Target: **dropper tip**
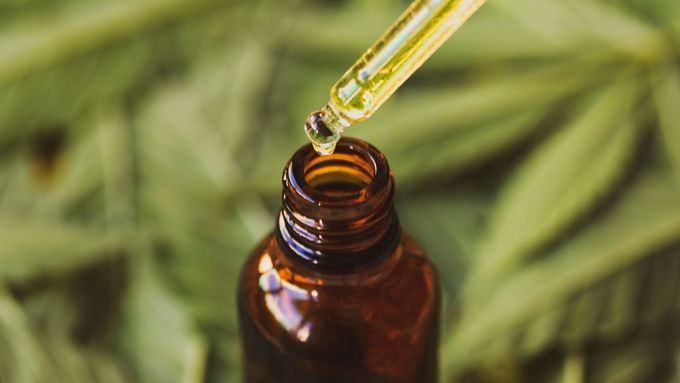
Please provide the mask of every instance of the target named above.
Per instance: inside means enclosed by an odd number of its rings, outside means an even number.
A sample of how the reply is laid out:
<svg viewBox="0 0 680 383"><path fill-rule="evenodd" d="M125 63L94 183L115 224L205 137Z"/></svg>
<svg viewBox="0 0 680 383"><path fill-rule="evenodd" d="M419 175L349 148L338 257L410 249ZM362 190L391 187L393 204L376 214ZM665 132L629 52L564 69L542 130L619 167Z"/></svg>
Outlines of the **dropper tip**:
<svg viewBox="0 0 680 383"><path fill-rule="evenodd" d="M332 154L334 152L336 145L340 138L341 132L337 129L333 129L326 124L323 118L323 114L320 110L315 112L310 113L305 123L305 131L313 146L313 147L318 154L323 156Z"/></svg>
<svg viewBox="0 0 680 383"><path fill-rule="evenodd" d="M312 145L316 153L322 156L327 156L333 154L336 147L337 141L336 142L332 142L323 144L319 144L315 142L312 142Z"/></svg>

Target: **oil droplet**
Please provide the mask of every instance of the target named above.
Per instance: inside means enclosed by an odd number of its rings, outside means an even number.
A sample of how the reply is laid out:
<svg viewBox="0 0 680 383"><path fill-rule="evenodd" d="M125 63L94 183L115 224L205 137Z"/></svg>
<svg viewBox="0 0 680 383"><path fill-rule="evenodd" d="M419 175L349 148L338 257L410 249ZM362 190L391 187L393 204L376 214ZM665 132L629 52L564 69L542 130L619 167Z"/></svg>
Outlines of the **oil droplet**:
<svg viewBox="0 0 680 383"><path fill-rule="evenodd" d="M329 155L334 152L336 145L340 138L340 130L330 128L323 119L323 115L321 111L316 111L309 115L305 123L305 131L315 150L320 155Z"/></svg>

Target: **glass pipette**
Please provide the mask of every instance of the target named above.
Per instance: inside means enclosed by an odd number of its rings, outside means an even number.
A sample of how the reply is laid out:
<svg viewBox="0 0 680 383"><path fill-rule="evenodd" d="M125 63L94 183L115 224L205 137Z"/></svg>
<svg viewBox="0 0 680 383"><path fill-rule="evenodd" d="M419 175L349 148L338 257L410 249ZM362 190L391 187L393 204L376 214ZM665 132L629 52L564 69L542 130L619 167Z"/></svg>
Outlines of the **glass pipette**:
<svg viewBox="0 0 680 383"><path fill-rule="evenodd" d="M370 117L394 92L417 69L486 1L484 0L415 0L388 30L359 59L338 81L331 89L330 100L324 107L308 116L304 129L318 154L325 155L331 154L344 129Z"/></svg>

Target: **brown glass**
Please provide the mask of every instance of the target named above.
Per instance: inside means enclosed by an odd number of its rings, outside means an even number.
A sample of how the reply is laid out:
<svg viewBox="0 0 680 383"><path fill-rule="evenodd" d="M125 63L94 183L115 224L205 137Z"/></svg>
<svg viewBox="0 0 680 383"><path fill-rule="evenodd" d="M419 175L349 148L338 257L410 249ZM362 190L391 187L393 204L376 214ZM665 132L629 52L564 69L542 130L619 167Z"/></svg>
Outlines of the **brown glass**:
<svg viewBox="0 0 680 383"><path fill-rule="evenodd" d="M436 271L423 252L400 227L393 207L394 181L385 158L376 148L360 140L345 138L340 141L334 154L322 157L316 155L309 144L294 153L283 174L283 205L275 232L263 240L248 259L242 271L238 297L244 381L250 383L284 383L293 382L316 383L410 382L427 383L437 381L438 322L440 293Z"/></svg>

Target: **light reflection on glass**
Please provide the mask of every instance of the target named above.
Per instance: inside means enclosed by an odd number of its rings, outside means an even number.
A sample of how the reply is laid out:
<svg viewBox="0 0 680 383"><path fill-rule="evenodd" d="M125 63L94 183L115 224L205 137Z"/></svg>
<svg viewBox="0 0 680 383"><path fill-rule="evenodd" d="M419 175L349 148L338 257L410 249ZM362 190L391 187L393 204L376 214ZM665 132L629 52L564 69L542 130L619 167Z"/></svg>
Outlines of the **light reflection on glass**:
<svg viewBox="0 0 680 383"><path fill-rule="evenodd" d="M269 311L277 322L290 333L300 342L306 342L311 334L312 324L305 320L306 311L309 306L310 302L316 302L318 298L318 293L316 290L308 291L282 278L278 271L273 266L271 258L268 254L264 254L260 259L258 266L258 270L261 274L259 280L259 287L264 293L265 304Z"/></svg>
<svg viewBox="0 0 680 383"><path fill-rule="evenodd" d="M309 337L310 333L311 325L309 322L307 322L303 324L303 325L297 332L296 334L297 338L300 342L306 342Z"/></svg>
<svg viewBox="0 0 680 383"><path fill-rule="evenodd" d="M258 266L258 270L260 273L264 273L272 269L273 268L273 264L270 256L268 253L264 253L260 259Z"/></svg>

